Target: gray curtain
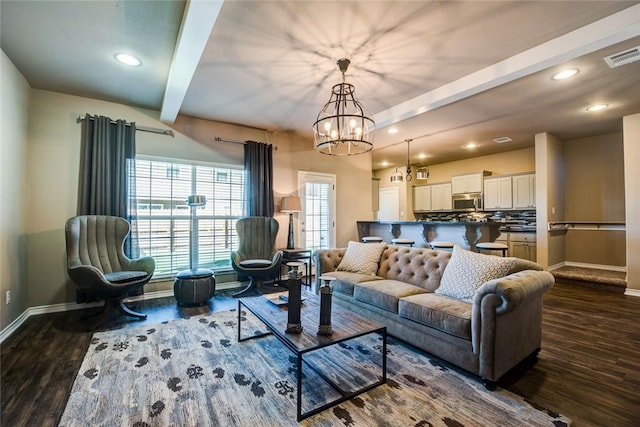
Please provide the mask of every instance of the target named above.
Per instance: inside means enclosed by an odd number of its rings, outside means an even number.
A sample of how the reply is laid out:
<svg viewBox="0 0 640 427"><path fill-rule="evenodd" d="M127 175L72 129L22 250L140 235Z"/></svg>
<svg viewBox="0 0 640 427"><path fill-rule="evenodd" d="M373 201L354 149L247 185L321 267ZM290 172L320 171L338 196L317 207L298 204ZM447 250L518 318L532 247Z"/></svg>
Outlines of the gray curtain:
<svg viewBox="0 0 640 427"><path fill-rule="evenodd" d="M246 177L246 199L245 212L247 216L254 216L273 217L274 211L273 180L273 170L272 145L253 141L246 141L244 148L244 166Z"/></svg>
<svg viewBox="0 0 640 427"><path fill-rule="evenodd" d="M104 116L91 116L87 113L83 120L83 130L80 172L80 185L78 209L78 215L107 215L125 218L132 224L131 232L125 244L125 253L132 258L137 258L139 253L135 215L135 159L136 148L135 143L135 136L136 128L135 123L128 123L123 120L114 120ZM78 302L85 302L94 299L90 296L78 294Z"/></svg>

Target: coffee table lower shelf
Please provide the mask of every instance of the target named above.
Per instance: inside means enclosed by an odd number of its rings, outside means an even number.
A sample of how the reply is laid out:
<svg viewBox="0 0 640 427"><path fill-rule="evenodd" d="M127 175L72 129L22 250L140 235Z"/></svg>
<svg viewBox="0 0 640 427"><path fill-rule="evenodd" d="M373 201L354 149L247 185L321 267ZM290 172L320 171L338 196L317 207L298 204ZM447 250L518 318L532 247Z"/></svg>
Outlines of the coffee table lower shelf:
<svg viewBox="0 0 640 427"><path fill-rule="evenodd" d="M314 330L307 330L317 326L319 304L317 296L310 294L305 294L306 299L302 312L303 333L299 334L290 334L285 332L287 320L287 308L276 306L262 297L242 298L238 300L238 342L244 341L272 334L296 356L296 378L297 388L296 411L296 420L300 421L381 385L386 383L386 371L387 335L385 326L373 321L369 320L338 306L334 306L332 312L332 324L334 332L331 336L316 335ZM346 341L367 335L372 333L376 333L382 336L382 358L381 375L377 381L353 391L346 390L334 381L321 369L312 362L304 358L305 354ZM312 370L341 396L304 412L302 410L302 392L303 364ZM242 306L263 322L269 331L265 333L246 337L241 337ZM345 325L345 330L341 330L341 325ZM316 324L311 323L314 317Z"/></svg>

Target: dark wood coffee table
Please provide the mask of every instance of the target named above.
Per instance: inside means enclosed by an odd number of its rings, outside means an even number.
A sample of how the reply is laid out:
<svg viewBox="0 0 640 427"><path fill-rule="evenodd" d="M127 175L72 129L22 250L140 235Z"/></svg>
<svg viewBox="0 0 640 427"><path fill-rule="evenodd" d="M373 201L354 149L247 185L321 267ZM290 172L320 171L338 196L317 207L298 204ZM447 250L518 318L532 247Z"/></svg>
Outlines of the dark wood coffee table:
<svg viewBox="0 0 640 427"><path fill-rule="evenodd" d="M334 303L332 307L332 316L331 321L333 333L329 336L316 335L319 319L319 299L316 295L309 293L303 293L305 300L302 307L301 316L303 331L299 334L286 333L287 323L287 307L276 305L263 297L242 298L238 300L238 342L267 335L272 333L282 343L296 355L297 361L296 377L297 383L297 422L385 383L386 383L386 357L387 341L386 326L361 316ZM382 337L382 374L376 381L354 391L345 390L333 381L312 363L307 362L304 358L304 354L372 333L379 333ZM307 366L317 372L322 379L340 394L338 398L302 413L302 373L303 363ZM263 322L270 332L241 338L241 330L242 308L243 306Z"/></svg>

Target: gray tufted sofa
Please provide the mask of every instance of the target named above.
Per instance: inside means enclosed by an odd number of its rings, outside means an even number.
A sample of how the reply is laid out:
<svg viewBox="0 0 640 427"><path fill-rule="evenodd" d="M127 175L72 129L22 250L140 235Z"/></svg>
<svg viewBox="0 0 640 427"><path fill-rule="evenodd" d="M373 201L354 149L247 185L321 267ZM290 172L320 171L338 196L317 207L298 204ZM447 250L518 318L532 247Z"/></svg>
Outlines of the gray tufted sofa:
<svg viewBox="0 0 640 427"><path fill-rule="evenodd" d="M313 256L316 269L316 279L325 274L336 278L333 282L333 294L335 302L360 314L385 324L390 335L394 336L481 377L486 387L492 390L501 376L528 357L535 358L541 346L542 312L542 296L554 283L554 278L539 265L529 261L517 259L507 276L486 282L480 287L474 297L473 304L434 293L451 257L450 252L390 245L384 249L376 276L336 270L347 248L316 250Z"/></svg>

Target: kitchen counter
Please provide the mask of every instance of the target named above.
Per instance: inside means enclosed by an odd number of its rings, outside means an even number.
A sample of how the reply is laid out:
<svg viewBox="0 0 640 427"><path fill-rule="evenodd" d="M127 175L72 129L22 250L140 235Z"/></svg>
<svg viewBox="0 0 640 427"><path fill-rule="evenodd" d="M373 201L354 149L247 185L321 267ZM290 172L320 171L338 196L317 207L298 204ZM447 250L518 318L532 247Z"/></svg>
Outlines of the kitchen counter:
<svg viewBox="0 0 640 427"><path fill-rule="evenodd" d="M466 249L476 250L475 245L480 242L493 242L501 235L499 228L505 224L492 221L483 222L477 221L357 221L358 236L360 240L366 236L377 236L382 238L385 242L390 243L392 238L409 238L415 241L415 247L428 247L430 242L435 240L442 241L451 241Z"/></svg>

